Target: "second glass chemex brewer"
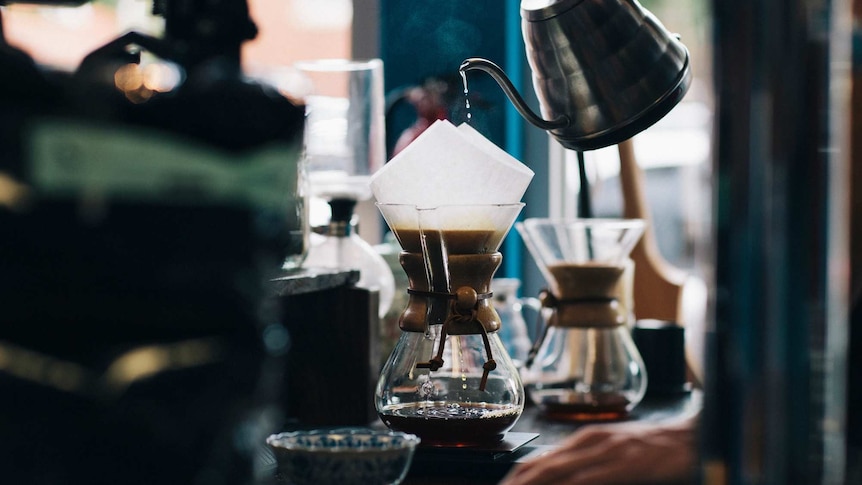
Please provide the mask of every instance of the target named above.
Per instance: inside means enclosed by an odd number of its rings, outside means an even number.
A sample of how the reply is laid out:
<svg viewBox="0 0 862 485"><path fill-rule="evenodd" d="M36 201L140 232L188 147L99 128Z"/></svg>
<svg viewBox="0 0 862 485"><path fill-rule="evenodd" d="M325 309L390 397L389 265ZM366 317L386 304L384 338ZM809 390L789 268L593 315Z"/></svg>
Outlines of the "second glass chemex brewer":
<svg viewBox="0 0 862 485"><path fill-rule="evenodd" d="M534 173L465 124L456 127L447 121L436 121L374 176L372 186L380 211L402 248L398 259L409 280L409 300L398 321L402 333L379 378L375 394L377 414L389 428L419 435L423 446L455 447L497 445L521 415L526 397L522 381L498 334L502 322L492 302L491 281L503 258L498 249L524 205L520 200Z"/></svg>
<svg viewBox="0 0 862 485"><path fill-rule="evenodd" d="M550 287L541 296L543 305L551 310L550 316L529 357L523 377L529 396L549 418L567 420L607 420L624 418L642 399L646 391L647 379L644 364L630 334L630 327L634 320L632 286L634 264L628 257L644 230L644 221L635 219L581 219L559 220L534 218L515 224Z"/></svg>

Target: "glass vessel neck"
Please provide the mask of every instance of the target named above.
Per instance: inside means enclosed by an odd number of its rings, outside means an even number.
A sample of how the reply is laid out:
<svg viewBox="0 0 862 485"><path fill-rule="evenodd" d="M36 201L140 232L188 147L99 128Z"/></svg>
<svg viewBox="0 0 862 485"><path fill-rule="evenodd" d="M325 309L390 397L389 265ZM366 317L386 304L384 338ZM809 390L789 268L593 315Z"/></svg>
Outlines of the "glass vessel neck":
<svg viewBox="0 0 862 485"><path fill-rule="evenodd" d="M344 238L349 237L354 233L352 224L348 221L338 220L331 220L327 228L327 234L332 237L337 237Z"/></svg>
<svg viewBox="0 0 862 485"><path fill-rule="evenodd" d="M331 210L331 216L327 231L329 236L336 237L349 237L354 231L352 222L355 208L357 201L352 199L341 198L339 199L333 199L328 202Z"/></svg>

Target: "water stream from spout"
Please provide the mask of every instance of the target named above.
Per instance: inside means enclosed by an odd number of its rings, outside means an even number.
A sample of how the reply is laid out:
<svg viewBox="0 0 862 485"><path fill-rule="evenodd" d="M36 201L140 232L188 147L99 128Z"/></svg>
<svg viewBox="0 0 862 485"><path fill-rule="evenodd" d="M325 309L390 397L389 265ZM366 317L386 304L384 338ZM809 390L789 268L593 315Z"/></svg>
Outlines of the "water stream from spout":
<svg viewBox="0 0 862 485"><path fill-rule="evenodd" d="M461 76L463 83L463 91L465 99L466 117L466 122L468 123L472 120L471 106L469 98L469 92L466 71L462 70L459 72Z"/></svg>

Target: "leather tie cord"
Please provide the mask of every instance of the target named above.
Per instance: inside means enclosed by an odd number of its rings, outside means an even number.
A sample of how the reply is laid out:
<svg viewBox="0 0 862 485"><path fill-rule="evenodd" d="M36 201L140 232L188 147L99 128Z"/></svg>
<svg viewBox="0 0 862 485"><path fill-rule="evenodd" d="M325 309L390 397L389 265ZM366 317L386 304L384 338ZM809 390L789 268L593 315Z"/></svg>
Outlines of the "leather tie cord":
<svg viewBox="0 0 862 485"><path fill-rule="evenodd" d="M488 359L483 365L483 373L479 388L480 392L485 390L489 373L496 368L496 362L493 357L489 339L485 328L477 318L477 309L479 301L493 297L493 293L489 292L480 294L470 287L461 287L454 294L450 293L430 292L408 289L409 294L419 295L451 299L451 306L449 315L442 325L439 340L437 354L427 362L415 364L417 368L427 368L433 371L439 370L444 364L443 356L447 334L450 326L455 323L467 323L471 322L478 326Z"/></svg>

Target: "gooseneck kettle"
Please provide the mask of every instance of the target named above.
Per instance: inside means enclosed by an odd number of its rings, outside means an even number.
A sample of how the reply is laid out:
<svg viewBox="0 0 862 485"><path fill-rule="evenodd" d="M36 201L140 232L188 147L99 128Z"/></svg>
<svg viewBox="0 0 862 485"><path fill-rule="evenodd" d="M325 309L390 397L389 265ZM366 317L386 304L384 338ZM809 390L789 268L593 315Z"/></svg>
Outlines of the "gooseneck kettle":
<svg viewBox="0 0 862 485"><path fill-rule="evenodd" d="M634 0L521 0L522 31L534 87L540 103L543 119L529 108L501 68L487 59L467 58L460 67L459 71L482 70L494 78L522 116L536 126L551 133L564 147L579 151L593 150L622 142L657 122L681 100L689 88L691 75L688 51L675 35L669 33L656 17Z"/></svg>

